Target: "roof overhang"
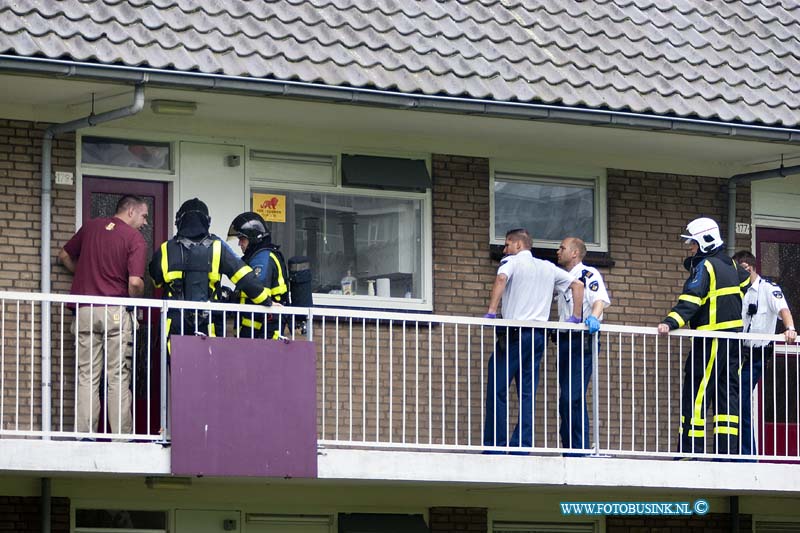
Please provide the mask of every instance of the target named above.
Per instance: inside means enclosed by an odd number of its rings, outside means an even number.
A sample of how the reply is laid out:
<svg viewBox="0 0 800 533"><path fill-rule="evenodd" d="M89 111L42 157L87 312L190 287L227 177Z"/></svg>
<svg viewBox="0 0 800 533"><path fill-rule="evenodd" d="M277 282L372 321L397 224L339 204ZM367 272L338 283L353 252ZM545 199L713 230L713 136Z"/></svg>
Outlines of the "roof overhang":
<svg viewBox="0 0 800 533"><path fill-rule="evenodd" d="M137 116L102 129L174 132L181 138L189 132L196 137L227 137L238 141L250 139L290 151L312 139L311 153L395 154L416 159L430 153L485 157L509 171L517 161L546 161L567 173L586 166L588 176L610 168L659 172L667 175L702 175L723 177L777 167L783 159L788 166L800 160L800 130L773 128L558 107L432 97L270 80L261 80L0 56L0 73L7 96L0 104L0 117L47 122L62 122L129 102L132 85L145 84L147 99L189 100L197 103L197 112L191 117L170 117L154 115L149 105Z"/></svg>
<svg viewBox="0 0 800 533"><path fill-rule="evenodd" d="M551 121L563 123L674 132L710 136L719 136L785 143L800 143L800 129L785 128L606 110L531 103L512 102L427 95L269 79L261 79L179 71L111 65L4 55L0 55L0 72L13 72L89 80L121 82L131 84L143 83L151 86L282 97L335 103L409 109L494 117Z"/></svg>

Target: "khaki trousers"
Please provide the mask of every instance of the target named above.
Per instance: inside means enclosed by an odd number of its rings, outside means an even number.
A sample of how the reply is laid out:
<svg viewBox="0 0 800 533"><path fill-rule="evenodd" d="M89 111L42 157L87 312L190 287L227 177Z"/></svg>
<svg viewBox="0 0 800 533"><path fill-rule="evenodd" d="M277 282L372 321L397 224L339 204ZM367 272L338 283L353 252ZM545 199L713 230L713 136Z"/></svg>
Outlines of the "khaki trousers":
<svg viewBox="0 0 800 533"><path fill-rule="evenodd" d="M112 433L132 434L131 397L130 391L133 323L131 313L119 306L83 306L78 309L73 325L73 333L77 338L78 379L77 388L77 432L105 432L105 425L98 430L100 406L99 392L101 377L105 376L106 392L105 412L111 424Z"/></svg>

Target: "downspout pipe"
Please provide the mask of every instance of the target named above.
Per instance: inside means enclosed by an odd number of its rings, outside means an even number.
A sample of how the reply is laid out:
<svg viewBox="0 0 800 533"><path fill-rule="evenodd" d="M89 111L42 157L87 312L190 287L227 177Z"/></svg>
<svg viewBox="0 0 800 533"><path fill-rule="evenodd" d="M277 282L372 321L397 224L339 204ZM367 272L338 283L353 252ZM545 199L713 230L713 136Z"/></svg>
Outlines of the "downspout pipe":
<svg viewBox="0 0 800 533"><path fill-rule="evenodd" d="M135 115L143 109L145 100L143 85L136 85L134 93L134 100L131 105L98 114L91 114L82 118L48 127L44 132L42 145L41 178L41 248L40 252L41 274L41 292L46 295L51 293L51 248L52 232L51 219L52 191L52 149L53 139L58 135ZM42 431L47 432L51 430L51 308L50 301L43 301L41 311L41 320L42 338L41 345L42 405ZM46 434L44 439L50 439Z"/></svg>
<svg viewBox="0 0 800 533"><path fill-rule="evenodd" d="M728 244L727 248L729 256L734 256L736 245L736 235L735 231L737 187L738 183L748 183L755 181L784 177L800 173L800 165L786 167L782 166L774 169L749 173L737 174L728 179L728 226L727 230Z"/></svg>
<svg viewBox="0 0 800 533"><path fill-rule="evenodd" d="M45 477L41 479L40 507L41 527L42 533L51 533L51 509L52 505L51 482L50 478Z"/></svg>

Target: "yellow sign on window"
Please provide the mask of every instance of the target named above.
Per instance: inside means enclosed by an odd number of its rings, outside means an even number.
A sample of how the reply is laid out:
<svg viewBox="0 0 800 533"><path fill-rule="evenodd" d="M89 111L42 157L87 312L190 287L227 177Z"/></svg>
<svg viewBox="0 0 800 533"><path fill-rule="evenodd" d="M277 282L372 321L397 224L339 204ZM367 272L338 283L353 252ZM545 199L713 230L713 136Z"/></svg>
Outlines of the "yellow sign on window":
<svg viewBox="0 0 800 533"><path fill-rule="evenodd" d="M285 223L286 219L286 196L282 195L265 193L253 193L253 207L254 211L263 217L266 222L276 222Z"/></svg>

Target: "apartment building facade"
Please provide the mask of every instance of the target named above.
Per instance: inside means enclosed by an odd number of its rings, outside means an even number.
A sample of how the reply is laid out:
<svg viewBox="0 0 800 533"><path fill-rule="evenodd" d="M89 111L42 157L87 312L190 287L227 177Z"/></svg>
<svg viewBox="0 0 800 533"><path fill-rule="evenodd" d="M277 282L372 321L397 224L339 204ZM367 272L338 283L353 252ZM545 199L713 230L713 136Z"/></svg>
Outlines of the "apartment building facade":
<svg viewBox="0 0 800 533"><path fill-rule="evenodd" d="M779 348L762 389L761 449L753 461L727 462L708 449L676 462L682 364L691 347L691 331L659 339L654 329L676 300L684 279L682 229L695 216L716 218L729 245L757 253L762 273L779 280L796 315L800 285L794 261L800 248L799 178L791 28L800 20L792 9L755 3L717 7L598 4L594 7L420 2L416 4L258 3L65 2L50 6L21 2L1 8L0 73L6 97L0 103L0 236L3 319L0 525L10 530L95 531L284 531L288 532L467 531L639 531L660 528L789 532L797 529L797 346ZM287 310L283 320L311 324L289 342L312 353L312 371L290 375L315 390L288 401L277 393L282 376L242 372L238 390L209 384L202 410L191 381L181 381L162 355L158 293L132 302L141 325L134 348L134 436L79 435L74 429L75 353L68 306L71 275L54 258L81 223L103 213L127 191L147 197L152 218L145 237L152 248L174 234L174 214L183 201L197 196L210 205L213 232L224 237L234 216L249 209L264 212L285 255L308 255L314 268L314 309ZM589 246L586 262L601 269L611 293L591 387L592 450L585 457L568 457L559 444L555 345L549 342L534 407L535 445L523 455L487 455L481 439L487 370L497 332L485 311L505 230L526 225L534 236L534 255L552 259L561 237L578 234ZM275 421L262 448L291 430L302 415L313 421L313 451L295 471L281 461L248 463L253 471L230 473L232 459L254 448L252 432L266 425L241 416L246 411ZM572 515L565 502L684 502L693 507L678 516ZM212 450L180 431L180 422L229 421ZM280 356L290 348L261 341L251 354L236 348L229 357ZM355 295L340 294L344 276L357 278ZM550 322L540 327L581 333L582 327ZM76 299L100 309L119 302ZM216 338L224 351L240 341ZM261 362L230 359L233 367Z"/></svg>

